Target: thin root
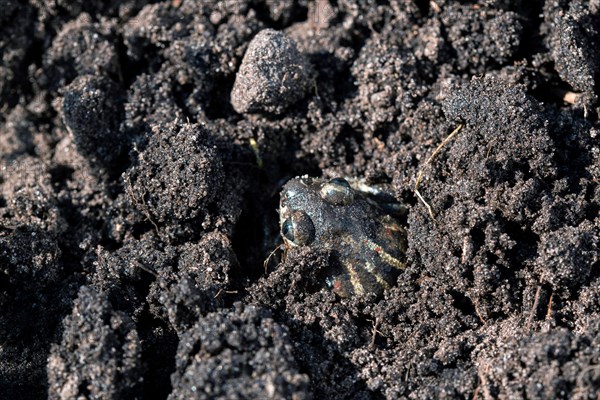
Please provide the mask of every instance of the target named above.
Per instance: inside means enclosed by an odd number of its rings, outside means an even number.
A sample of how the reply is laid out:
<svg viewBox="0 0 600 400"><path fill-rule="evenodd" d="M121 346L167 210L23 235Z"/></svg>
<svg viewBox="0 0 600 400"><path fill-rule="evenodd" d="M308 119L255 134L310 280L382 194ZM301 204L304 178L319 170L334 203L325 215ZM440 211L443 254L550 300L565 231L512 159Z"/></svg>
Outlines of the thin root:
<svg viewBox="0 0 600 400"><path fill-rule="evenodd" d="M482 393L485 400L489 400L494 398L491 394L489 389L487 380L486 375L489 371L489 364L485 363L485 366L482 365L478 370L478 375L480 382L480 383L476 390L478 395L479 390L477 389L481 388L482 389ZM482 372L482 366L484 370ZM472 398L475 400L475 396Z"/></svg>
<svg viewBox="0 0 600 400"><path fill-rule="evenodd" d="M478 300L474 300L476 301L473 301L475 311L477 316L482 323L483 325L487 325L487 321L486 320L483 316L479 309L479 304Z"/></svg>
<svg viewBox="0 0 600 400"><path fill-rule="evenodd" d="M375 321L370 320L373 324L372 335L371 340L369 346L370 349L374 349L376 340L378 334L382 336L386 336L381 332L377 328L379 324L379 318L377 317L376 316Z"/></svg>
<svg viewBox="0 0 600 400"><path fill-rule="evenodd" d="M161 236L158 226L154 221L151 216L150 212L147 206L143 201L144 193L142 196L142 200L138 200L133 191L131 182L129 177L125 178L127 192L129 197L141 210L144 215L147 219L153 226L158 237L162 237ZM144 191L145 194L145 188Z"/></svg>
<svg viewBox="0 0 600 400"><path fill-rule="evenodd" d="M157 278L158 276L158 274L154 271L142 265L137 265L138 268L140 268L140 270L144 271L152 275Z"/></svg>
<svg viewBox="0 0 600 400"><path fill-rule="evenodd" d="M420 193L418 189L422 179L425 167L431 163L434 158L441 149L448 144L451 139L462 129L463 125L459 124L455 130L447 136L426 161L423 165L418 174L416 179L414 191L419 200L424 204L432 220L435 221L435 219L432 208Z"/></svg>
<svg viewBox="0 0 600 400"><path fill-rule="evenodd" d="M265 274L267 273L268 265L271 258L278 250L285 250L285 248L283 244L278 246L272 251L264 262L263 265Z"/></svg>
<svg viewBox="0 0 600 400"><path fill-rule="evenodd" d="M551 293L550 296L547 309L546 318L544 319L549 320L550 320L552 316L553 297L553 293Z"/></svg>
<svg viewBox="0 0 600 400"><path fill-rule="evenodd" d="M415 188L415 193L419 200L423 203L427 210L430 217L433 221L435 221L435 217L432 210L431 206L427 203L418 190L418 189Z"/></svg>
<svg viewBox="0 0 600 400"><path fill-rule="evenodd" d="M225 290L221 288L217 292L214 297L215 299L219 297L222 293L231 294L236 294L239 292L236 290Z"/></svg>

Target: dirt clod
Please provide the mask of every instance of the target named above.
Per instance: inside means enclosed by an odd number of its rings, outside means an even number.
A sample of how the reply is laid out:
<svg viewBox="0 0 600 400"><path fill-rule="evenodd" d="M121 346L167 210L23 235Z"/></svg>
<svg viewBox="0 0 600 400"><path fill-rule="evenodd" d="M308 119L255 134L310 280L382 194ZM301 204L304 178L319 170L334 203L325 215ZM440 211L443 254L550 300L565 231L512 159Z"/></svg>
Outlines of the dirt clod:
<svg viewBox="0 0 600 400"><path fill-rule="evenodd" d="M48 361L49 399L68 399L83 396L106 398L130 397L139 383L141 345L135 327L127 316L120 312L113 310L105 295L83 286L74 304L72 315L65 319L64 333L60 345L53 346Z"/></svg>
<svg viewBox="0 0 600 400"><path fill-rule="evenodd" d="M63 107L65 124L74 138L74 142L80 152L94 164L110 168L112 162L118 157L127 141L125 138L119 137L119 126L123 116L123 97L118 86L108 78L91 75L84 75L77 78L64 89L64 96Z"/></svg>
<svg viewBox="0 0 600 400"><path fill-rule="evenodd" d="M237 73L235 81L231 94L231 101L235 110L240 113L250 113L263 112L279 114L303 97L312 84L312 67L305 58L298 50L296 44L283 33L270 29L266 29L259 32L251 41Z"/></svg>
<svg viewBox="0 0 600 400"><path fill-rule="evenodd" d="M270 318L269 312L252 306L243 306L237 303L232 311L208 314L183 335L178 349L176 371L172 376L173 391L169 398L227 399L236 396L251 398L258 398L264 396L275 399L304 399L312 397L309 390L308 377L299 372L292 353L292 347L285 329Z"/></svg>

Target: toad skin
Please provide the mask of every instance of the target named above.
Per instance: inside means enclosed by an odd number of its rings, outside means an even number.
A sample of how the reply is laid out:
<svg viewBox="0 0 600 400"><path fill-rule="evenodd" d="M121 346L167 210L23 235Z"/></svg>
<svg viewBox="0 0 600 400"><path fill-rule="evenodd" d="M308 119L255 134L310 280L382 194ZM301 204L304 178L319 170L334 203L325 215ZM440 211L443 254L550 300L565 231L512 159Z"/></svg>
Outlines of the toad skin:
<svg viewBox="0 0 600 400"><path fill-rule="evenodd" d="M341 297L359 296L371 293L379 295L393 284L401 270L405 268L404 262L407 245L406 232L399 222L390 212L390 203L380 200L369 187L355 183L351 184L345 179L339 178L328 180L304 176L294 178L287 182L282 189L279 207L281 235L287 248L307 246L316 251L326 251L333 255L330 269L325 279L326 285Z"/></svg>

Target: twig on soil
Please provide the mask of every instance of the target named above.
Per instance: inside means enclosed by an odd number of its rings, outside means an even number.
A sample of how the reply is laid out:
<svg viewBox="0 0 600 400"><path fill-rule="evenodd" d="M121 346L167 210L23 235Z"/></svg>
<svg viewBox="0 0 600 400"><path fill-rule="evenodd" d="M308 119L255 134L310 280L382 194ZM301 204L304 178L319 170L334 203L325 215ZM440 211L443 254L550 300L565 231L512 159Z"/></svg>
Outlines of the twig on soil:
<svg viewBox="0 0 600 400"><path fill-rule="evenodd" d="M451 139L462 129L463 125L461 123L453 132L449 134L435 150L422 166L417 176L414 190L415 194L421 202L425 205L432 220L435 221L435 218L431 207L423 197L420 193L418 189L423 176L424 171L426 166L430 164L434 158L441 149L448 144Z"/></svg>

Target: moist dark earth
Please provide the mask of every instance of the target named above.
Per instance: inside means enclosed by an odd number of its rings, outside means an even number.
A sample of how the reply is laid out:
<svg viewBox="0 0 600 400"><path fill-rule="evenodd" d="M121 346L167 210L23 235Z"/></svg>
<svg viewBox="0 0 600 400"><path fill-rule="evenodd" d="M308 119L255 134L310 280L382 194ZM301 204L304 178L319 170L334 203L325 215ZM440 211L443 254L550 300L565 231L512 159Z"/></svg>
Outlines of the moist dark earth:
<svg viewBox="0 0 600 400"><path fill-rule="evenodd" d="M600 395L600 90L600 2L579 0L513 1L293 0L162 1L0 0L0 392L2 398L197 399L493 399L597 399ZM304 246L268 255L281 245L277 212L280 188L289 178L305 174L321 178L352 177L385 187L409 211L401 221L408 233L407 268L384 294L341 298L326 287L321 273L332 261L330 255Z"/></svg>

